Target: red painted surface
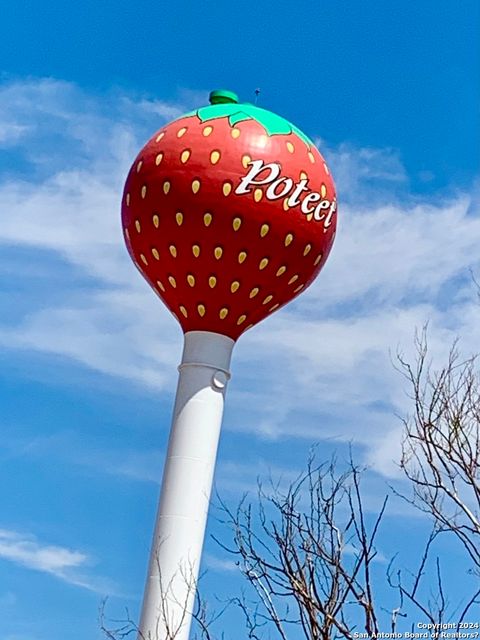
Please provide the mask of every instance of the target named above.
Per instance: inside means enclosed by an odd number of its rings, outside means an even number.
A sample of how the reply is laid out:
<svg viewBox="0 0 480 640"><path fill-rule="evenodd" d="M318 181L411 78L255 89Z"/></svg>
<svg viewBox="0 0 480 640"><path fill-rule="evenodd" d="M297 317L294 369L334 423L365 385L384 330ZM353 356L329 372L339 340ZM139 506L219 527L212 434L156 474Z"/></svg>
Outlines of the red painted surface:
<svg viewBox="0 0 480 640"><path fill-rule="evenodd" d="M289 195L275 200L267 199L268 184L254 188L248 194L234 193L252 166L247 163L256 160L280 164L280 177L290 177L295 183L308 178L308 190L301 193L301 200L312 190L331 202L336 202L335 187L321 154L294 133L267 135L261 124L254 120L245 120L232 127L225 116L202 123L195 114L173 122L158 131L139 153L128 175L122 201L122 220L127 247L133 260L152 287L178 319L184 331L205 330L217 332L235 339L243 332L292 299L311 283L326 261L335 236L336 215L330 216L329 226L325 226L325 215L320 221L302 212L301 206L286 207ZM257 180L269 176L266 169Z"/></svg>

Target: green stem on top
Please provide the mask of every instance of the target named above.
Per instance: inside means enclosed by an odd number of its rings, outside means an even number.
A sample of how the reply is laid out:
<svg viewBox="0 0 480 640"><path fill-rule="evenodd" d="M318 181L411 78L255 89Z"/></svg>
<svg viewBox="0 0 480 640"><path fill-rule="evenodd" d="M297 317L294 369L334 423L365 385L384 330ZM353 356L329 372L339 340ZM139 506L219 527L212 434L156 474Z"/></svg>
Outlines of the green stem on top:
<svg viewBox="0 0 480 640"><path fill-rule="evenodd" d="M211 105L199 109L186 115L188 116L197 115L201 122L206 122L215 119L226 117L229 119L229 123L232 127L238 123L244 121L253 120L259 123L264 129L268 136L279 135L287 135L294 132L299 138L303 140L308 147L312 146L314 142L299 129L285 119L271 112L248 103L238 103L238 98L235 93L224 90L211 91L210 98Z"/></svg>

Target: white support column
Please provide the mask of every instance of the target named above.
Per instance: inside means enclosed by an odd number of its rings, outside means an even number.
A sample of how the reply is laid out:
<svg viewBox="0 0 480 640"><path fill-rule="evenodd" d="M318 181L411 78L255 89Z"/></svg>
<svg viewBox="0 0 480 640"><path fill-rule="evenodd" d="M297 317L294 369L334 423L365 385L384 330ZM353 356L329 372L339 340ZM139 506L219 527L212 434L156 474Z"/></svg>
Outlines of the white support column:
<svg viewBox="0 0 480 640"><path fill-rule="evenodd" d="M192 331L186 333L168 450L164 471L159 507L146 584L138 638L143 640L188 640L208 510L224 404L226 386L230 376L229 369L234 340L213 332Z"/></svg>

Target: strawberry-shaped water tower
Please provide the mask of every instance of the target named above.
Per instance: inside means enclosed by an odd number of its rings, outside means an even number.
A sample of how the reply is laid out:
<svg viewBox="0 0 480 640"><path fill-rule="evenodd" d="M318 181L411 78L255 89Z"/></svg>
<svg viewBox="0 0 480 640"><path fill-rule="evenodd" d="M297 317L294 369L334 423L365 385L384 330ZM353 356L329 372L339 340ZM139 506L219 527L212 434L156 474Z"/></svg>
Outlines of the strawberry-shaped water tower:
<svg viewBox="0 0 480 640"><path fill-rule="evenodd" d="M230 91L215 91L210 94L210 105L181 117L159 130L138 154L129 173L122 200L122 220L127 249L140 272L178 320L184 332L184 346L165 470L138 637L162 640L187 640L202 548L232 349L240 335L297 296L314 280L328 257L335 235L337 202L334 184L327 165L311 140L290 122L268 111L239 101Z"/></svg>

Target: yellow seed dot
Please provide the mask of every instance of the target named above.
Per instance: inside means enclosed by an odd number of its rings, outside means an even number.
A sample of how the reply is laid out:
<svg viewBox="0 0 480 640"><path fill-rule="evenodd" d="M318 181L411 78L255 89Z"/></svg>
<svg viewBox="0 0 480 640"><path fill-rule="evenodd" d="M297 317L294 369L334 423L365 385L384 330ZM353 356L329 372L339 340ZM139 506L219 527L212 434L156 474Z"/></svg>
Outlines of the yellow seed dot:
<svg viewBox="0 0 480 640"><path fill-rule="evenodd" d="M223 185L223 192L224 196L228 196L231 192L232 190L232 186L229 182L225 182Z"/></svg>
<svg viewBox="0 0 480 640"><path fill-rule="evenodd" d="M269 225L267 224L263 224L261 227L260 233L261 237L265 237L268 234L269 230Z"/></svg>
<svg viewBox="0 0 480 640"><path fill-rule="evenodd" d="M325 164L327 163L323 163L324 169L326 174L329 175L329 170L327 165Z"/></svg>
<svg viewBox="0 0 480 640"><path fill-rule="evenodd" d="M174 245L170 245L169 248L169 250L171 254L173 257L177 257L177 250L175 246Z"/></svg>
<svg viewBox="0 0 480 640"><path fill-rule="evenodd" d="M182 127L177 133L177 137L180 138L186 133L187 129L186 127Z"/></svg>
<svg viewBox="0 0 480 640"><path fill-rule="evenodd" d="M248 155L244 155L242 158L242 164L244 168L247 168L249 164L251 161L251 157Z"/></svg>
<svg viewBox="0 0 480 640"><path fill-rule="evenodd" d="M246 315L242 315L238 318L237 323L237 325L240 325L244 323L246 319Z"/></svg>
<svg viewBox="0 0 480 640"><path fill-rule="evenodd" d="M294 145L291 142L287 142L286 144L287 150L291 153L293 153L295 149Z"/></svg>
<svg viewBox="0 0 480 640"><path fill-rule="evenodd" d="M130 241L130 237L129 233L128 228L125 228L124 231L125 238L126 238L129 243Z"/></svg>
<svg viewBox="0 0 480 640"><path fill-rule="evenodd" d="M210 288L214 288L216 286L217 280L215 276L210 276L208 281Z"/></svg>
<svg viewBox="0 0 480 640"><path fill-rule="evenodd" d="M159 216L156 214L154 214L152 218L153 223L156 228L158 228L159 224Z"/></svg>
<svg viewBox="0 0 480 640"><path fill-rule="evenodd" d="M141 231L141 226L139 220L136 220L135 223L135 227L137 232L140 233Z"/></svg>
<svg viewBox="0 0 480 640"><path fill-rule="evenodd" d="M263 258L260 263L259 265L259 269L262 270L268 265L269 260L267 258Z"/></svg>
<svg viewBox="0 0 480 640"><path fill-rule="evenodd" d="M238 261L241 265L244 262L247 257L247 253L245 251L241 251L238 256Z"/></svg>
<svg viewBox="0 0 480 640"><path fill-rule="evenodd" d="M191 184L192 191L195 195L200 189L200 185L201 187L200 181L195 179L195 180L192 181L192 186Z"/></svg>
<svg viewBox="0 0 480 640"><path fill-rule="evenodd" d="M208 227L211 223L213 218L211 213L205 213L203 218L205 226Z"/></svg>
<svg viewBox="0 0 480 640"><path fill-rule="evenodd" d="M312 247L312 245L311 244L307 244L304 249L303 254L305 256L309 253Z"/></svg>
<svg viewBox="0 0 480 640"><path fill-rule="evenodd" d="M181 313L183 314L186 319L188 316L187 310L186 310L184 306L180 306L179 308Z"/></svg>
<svg viewBox="0 0 480 640"><path fill-rule="evenodd" d="M315 163L315 158L312 152L309 151L308 154L309 159L311 163Z"/></svg>
<svg viewBox="0 0 480 640"><path fill-rule="evenodd" d="M221 309L219 313L219 317L223 320L228 314L228 309L224 307L224 308Z"/></svg>
<svg viewBox="0 0 480 640"><path fill-rule="evenodd" d="M309 179L308 178L307 174L306 173L302 171L301 173L300 171L300 179L305 180Z"/></svg>
<svg viewBox="0 0 480 640"><path fill-rule="evenodd" d="M145 256L143 255L145 254L140 254L140 257L142 261L145 265L148 265L148 262Z"/></svg>
<svg viewBox="0 0 480 640"><path fill-rule="evenodd" d="M288 282L289 285L294 283L299 277L297 273L296 275L292 276Z"/></svg>
<svg viewBox="0 0 480 640"><path fill-rule="evenodd" d="M136 170L138 174L139 173L142 167L143 163L143 162L141 159L137 164Z"/></svg>
<svg viewBox="0 0 480 640"><path fill-rule="evenodd" d="M197 309L200 316L202 317L205 315L206 309L204 305L203 304L199 304L198 306L197 304Z"/></svg>
<svg viewBox="0 0 480 640"><path fill-rule="evenodd" d="M169 275L168 280L170 284L173 288L176 288L176 281L174 277Z"/></svg>
<svg viewBox="0 0 480 640"><path fill-rule="evenodd" d="M165 288L163 284L159 281L157 279L157 285L159 289L163 292L165 292Z"/></svg>
<svg viewBox="0 0 480 640"><path fill-rule="evenodd" d="M158 142L164 137L165 133L166 132L162 132L157 136L156 141L157 142Z"/></svg>
<svg viewBox="0 0 480 640"><path fill-rule="evenodd" d="M254 199L257 203L258 202L262 199L263 195L262 189L258 188L254 190Z"/></svg>
<svg viewBox="0 0 480 640"><path fill-rule="evenodd" d="M213 131L213 127L210 126L206 126L203 130L202 132L205 137L209 136L212 132Z"/></svg>
<svg viewBox="0 0 480 640"><path fill-rule="evenodd" d="M194 256L198 258L200 254L200 246L198 245L193 245L192 248L192 252Z"/></svg>
<svg viewBox="0 0 480 640"><path fill-rule="evenodd" d="M310 222L313 218L313 212L306 215L306 217L307 221Z"/></svg>
<svg viewBox="0 0 480 640"><path fill-rule="evenodd" d="M130 198L130 193L127 193L126 196L126 206L129 206L130 204L131 196Z"/></svg>
<svg viewBox="0 0 480 640"><path fill-rule="evenodd" d="M195 278L192 274L188 274L187 277L187 281L190 287L194 287L195 285Z"/></svg>
<svg viewBox="0 0 480 640"><path fill-rule="evenodd" d="M242 223L242 221L239 217L235 217L233 221L233 228L236 232L239 229Z"/></svg>
<svg viewBox="0 0 480 640"><path fill-rule="evenodd" d="M190 159L191 151L187 149L183 151L182 151L180 159L183 164L184 164L188 161L189 157Z"/></svg>
<svg viewBox="0 0 480 640"><path fill-rule="evenodd" d="M326 185L322 183L320 191L322 198L326 198L325 197L327 193Z"/></svg>
<svg viewBox="0 0 480 640"><path fill-rule="evenodd" d="M270 313L276 310L279 306L278 302L277 304L273 305L269 310Z"/></svg>
<svg viewBox="0 0 480 640"><path fill-rule="evenodd" d="M176 221L178 226L181 226L183 222L183 215L181 212L177 212L176 215Z"/></svg>
<svg viewBox="0 0 480 640"><path fill-rule="evenodd" d="M286 235L285 240L285 246L289 246L293 240L293 235L290 233Z"/></svg>
<svg viewBox="0 0 480 640"><path fill-rule="evenodd" d="M210 156L210 160L212 164L217 164L220 158L220 152L217 150L215 150L211 152Z"/></svg>
<svg viewBox="0 0 480 640"><path fill-rule="evenodd" d="M259 288L257 287L255 287L250 291L249 298L254 298L259 292Z"/></svg>
<svg viewBox="0 0 480 640"><path fill-rule="evenodd" d="M141 189L141 196L143 200L146 197L147 189L146 185L143 185Z"/></svg>
<svg viewBox="0 0 480 640"><path fill-rule="evenodd" d="M314 266L317 266L321 260L323 256L323 255L321 252L317 257L314 262Z"/></svg>
<svg viewBox="0 0 480 640"><path fill-rule="evenodd" d="M237 139L240 135L241 132L240 131L238 128L232 128L231 131L231 136L235 139Z"/></svg>
<svg viewBox="0 0 480 640"><path fill-rule="evenodd" d="M169 193L170 189L170 183L169 181L165 181L163 185L163 191L165 195Z"/></svg>
<svg viewBox="0 0 480 640"><path fill-rule="evenodd" d="M159 260L160 258L158 250L156 248L152 248L151 253L152 251L152 254L156 260Z"/></svg>
<svg viewBox="0 0 480 640"><path fill-rule="evenodd" d="M290 207L289 208L288 199L287 197L283 202L283 209L286 211L288 211Z"/></svg>
<svg viewBox="0 0 480 640"><path fill-rule="evenodd" d="M216 259L218 260L222 257L223 251L224 250L220 247L215 247L214 254Z"/></svg>
<svg viewBox="0 0 480 640"><path fill-rule="evenodd" d="M263 301L263 305L267 304L273 299L273 295L268 295Z"/></svg>
<svg viewBox="0 0 480 640"><path fill-rule="evenodd" d="M297 287L294 291L294 293L298 293L304 286L304 284L301 284L301 285Z"/></svg>
<svg viewBox="0 0 480 640"><path fill-rule="evenodd" d="M280 276L284 274L286 270L286 266L282 266L277 270L276 275L276 276Z"/></svg>
<svg viewBox="0 0 480 640"><path fill-rule="evenodd" d="M237 281L233 281L230 288L232 293L234 293L239 289L240 285L241 284Z"/></svg>
<svg viewBox="0 0 480 640"><path fill-rule="evenodd" d="M162 162L163 158L163 153L158 153L155 159L155 164L158 166Z"/></svg>

